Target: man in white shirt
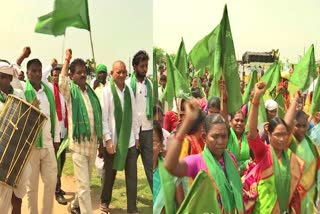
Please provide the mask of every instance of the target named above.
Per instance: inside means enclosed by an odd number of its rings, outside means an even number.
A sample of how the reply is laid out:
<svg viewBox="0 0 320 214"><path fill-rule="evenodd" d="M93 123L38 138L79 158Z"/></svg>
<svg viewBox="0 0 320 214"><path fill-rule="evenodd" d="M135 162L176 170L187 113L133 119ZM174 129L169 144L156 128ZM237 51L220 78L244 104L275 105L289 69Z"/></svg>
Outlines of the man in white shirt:
<svg viewBox="0 0 320 214"><path fill-rule="evenodd" d="M31 153L30 162L32 173L29 178L27 186L27 197L29 214L38 213L38 196L39 174L41 174L41 177L44 184L44 194L42 200L42 209L41 213L52 213L56 182L57 180L57 165L55 153L60 144L60 129L55 108L53 91L46 84L41 81L42 75L42 65L39 59L33 59L28 61L27 66L27 74L28 78L25 89L25 97L29 103L34 103L35 99L39 103L35 106L48 117L48 120L43 127Z"/></svg>
<svg viewBox="0 0 320 214"><path fill-rule="evenodd" d="M127 72L124 62L120 61L117 61L113 63L111 74L112 79L108 85L103 89L101 96L101 101L103 124L103 132L105 145L106 149L104 149L104 166L105 170L101 196L101 211L108 212L112 196L112 189L116 175L118 170L125 170L125 174L127 195L127 213L137 213L138 211L136 206L137 196L137 154L136 145L138 145L139 137L136 116L136 105L133 92L125 83Z"/></svg>
<svg viewBox="0 0 320 214"><path fill-rule="evenodd" d="M145 51L141 50L134 55L132 62L134 72L131 76L126 83L130 86L133 91L135 96L138 119L138 124L140 131L139 136L139 140L140 144L138 150L141 155L146 175L151 190L152 192L153 187L152 183L153 173L152 171L153 167L153 145L152 141L153 129L153 119L152 112L153 114L152 91L152 85L151 81L146 78L148 67L149 56Z"/></svg>

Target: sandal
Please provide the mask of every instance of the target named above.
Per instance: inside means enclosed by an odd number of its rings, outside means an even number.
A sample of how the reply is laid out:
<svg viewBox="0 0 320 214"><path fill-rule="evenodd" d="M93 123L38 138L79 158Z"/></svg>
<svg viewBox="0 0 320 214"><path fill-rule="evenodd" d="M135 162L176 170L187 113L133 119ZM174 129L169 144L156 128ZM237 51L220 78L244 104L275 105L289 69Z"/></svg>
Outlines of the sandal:
<svg viewBox="0 0 320 214"><path fill-rule="evenodd" d="M101 203L100 208L101 214L110 214L108 206L106 203Z"/></svg>

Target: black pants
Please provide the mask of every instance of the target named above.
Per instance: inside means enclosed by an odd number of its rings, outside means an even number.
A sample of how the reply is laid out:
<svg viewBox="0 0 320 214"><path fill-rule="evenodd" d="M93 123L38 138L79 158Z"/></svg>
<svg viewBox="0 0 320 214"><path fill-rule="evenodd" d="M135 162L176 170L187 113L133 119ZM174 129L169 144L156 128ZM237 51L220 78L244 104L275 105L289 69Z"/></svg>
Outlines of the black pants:
<svg viewBox="0 0 320 214"><path fill-rule="evenodd" d="M138 212L136 204L137 202L137 151L134 145L133 147L129 148L126 160L125 169L126 192L127 200L127 212ZM113 163L115 155L111 155L104 149L104 168L105 170L102 188L101 197L101 203L105 203L109 206L111 202L113 185L116 177L117 171L113 169Z"/></svg>
<svg viewBox="0 0 320 214"><path fill-rule="evenodd" d="M145 131L140 131L139 136L140 146L140 150L137 157L141 154L143 164L145 171L146 176L152 193L153 191L153 180L152 182L153 176L153 170L152 172L153 164L153 130L149 130Z"/></svg>
<svg viewBox="0 0 320 214"><path fill-rule="evenodd" d="M66 148L61 154L60 158L61 164L61 170L62 172L63 168L66 158ZM61 178L58 174L57 176L57 180L56 189L55 193L58 194L60 193L61 187Z"/></svg>

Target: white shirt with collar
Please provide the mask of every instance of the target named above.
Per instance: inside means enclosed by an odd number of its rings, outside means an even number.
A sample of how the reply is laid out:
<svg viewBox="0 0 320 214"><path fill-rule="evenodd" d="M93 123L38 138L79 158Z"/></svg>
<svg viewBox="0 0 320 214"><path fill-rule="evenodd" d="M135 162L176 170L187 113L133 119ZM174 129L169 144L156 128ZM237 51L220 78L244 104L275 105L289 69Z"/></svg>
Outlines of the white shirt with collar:
<svg viewBox="0 0 320 214"><path fill-rule="evenodd" d="M115 146L117 142L116 123L114 115L115 108L113 95L111 90L111 86L109 83L107 86L103 88L101 95L100 100L102 111L103 134L104 138L104 146L106 142L106 141L110 140L110 138ZM139 128L137 123L136 110L136 106L133 92L130 87L128 87L130 94L131 98L132 112L132 127L130 131L131 132L130 137L129 144L128 148L135 146L135 140L139 140ZM121 103L122 111L124 108L124 93L126 89L125 87L122 92L116 85L115 85L117 93L119 97Z"/></svg>
<svg viewBox="0 0 320 214"><path fill-rule="evenodd" d="M53 142L60 142L60 127L58 118L56 112L55 113L55 120L56 120L55 124L55 128L54 139L52 139L51 132L50 110L50 104L46 94L42 85L41 84L41 88L37 91L35 89L36 96L40 103L39 106L40 111L45 114L46 117L47 115L47 120L43 126L42 130L43 146L42 148L53 148Z"/></svg>
<svg viewBox="0 0 320 214"><path fill-rule="evenodd" d="M145 81L149 81L151 86L152 86L152 84L150 80L146 80L148 79L146 77L143 81L143 82L136 81L136 94L135 99L137 111L137 115L138 125L140 129L140 126L142 131L152 130L153 128L153 119L148 120L146 113L147 101L147 88L146 83ZM130 87L131 78L129 78L126 80L126 84Z"/></svg>

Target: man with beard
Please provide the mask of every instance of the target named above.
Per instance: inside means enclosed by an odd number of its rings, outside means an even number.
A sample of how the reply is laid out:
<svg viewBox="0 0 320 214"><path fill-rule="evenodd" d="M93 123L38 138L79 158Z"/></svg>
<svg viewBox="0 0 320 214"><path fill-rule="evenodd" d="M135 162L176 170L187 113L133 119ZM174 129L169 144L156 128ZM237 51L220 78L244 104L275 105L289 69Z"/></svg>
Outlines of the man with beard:
<svg viewBox="0 0 320 214"><path fill-rule="evenodd" d="M146 78L148 67L149 56L145 51L141 50L134 55L132 62L134 73L130 76L132 77L125 82L132 88L136 99L136 105L138 120L138 126L140 127L139 138L140 143L135 146L138 150L138 155L141 154L142 160L147 178L152 192L152 178L153 174L152 170L153 166L153 154L152 156L153 148L152 138L153 130L153 118L152 114L153 112L152 89L152 85L150 80Z"/></svg>

